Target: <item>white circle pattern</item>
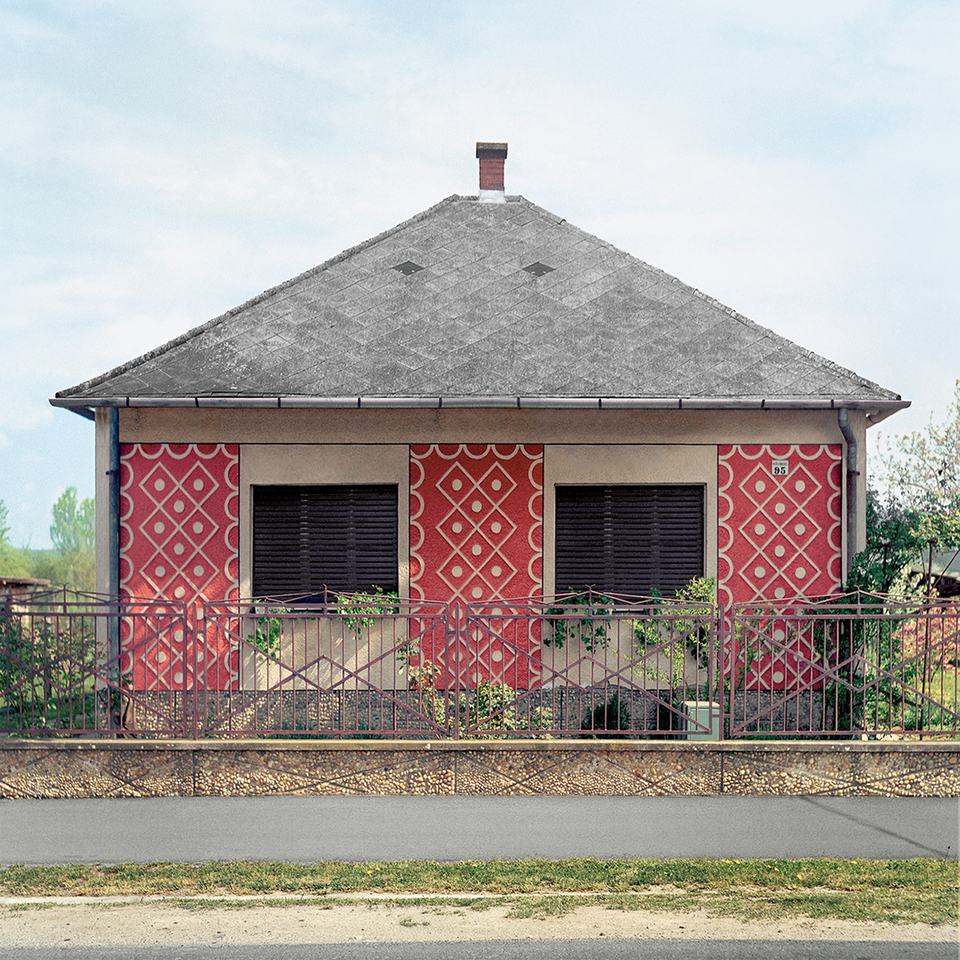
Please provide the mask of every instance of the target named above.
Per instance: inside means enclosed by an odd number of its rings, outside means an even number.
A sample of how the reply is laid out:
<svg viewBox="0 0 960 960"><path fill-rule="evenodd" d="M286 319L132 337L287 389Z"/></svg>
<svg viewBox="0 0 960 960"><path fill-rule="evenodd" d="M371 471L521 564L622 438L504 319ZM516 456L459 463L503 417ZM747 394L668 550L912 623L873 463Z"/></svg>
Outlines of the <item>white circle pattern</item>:
<svg viewBox="0 0 960 960"><path fill-rule="evenodd" d="M842 563L840 553L842 451L839 444L781 445L721 445L718 449L718 496L720 539L718 578L718 594L727 604L766 598L782 600L789 596L817 595L839 586ZM790 480L772 483L765 474L769 469L769 459L791 461ZM764 578L755 577L758 566L764 569Z"/></svg>
<svg viewBox="0 0 960 960"><path fill-rule="evenodd" d="M411 596L427 599L458 599L483 603L483 614L490 614L485 605L519 583L525 586L512 595L531 595L541 588L542 542L542 446L432 445L411 449L410 489L411 545ZM539 671L535 657L518 657L513 651L491 647L489 633L480 630L481 636L470 638L469 648L463 649L457 666L465 680L475 669L481 677L506 678L508 669L534 678ZM532 652L539 646L539 637L526 630L522 649ZM451 473L464 481L461 490L453 496ZM462 562L462 578L453 577L452 559ZM445 665L443 652L434 647L429 654ZM447 552L447 560L438 559L437 549ZM451 594L444 595L444 584ZM528 588L526 578L534 581ZM521 642L519 632L514 642Z"/></svg>
<svg viewBox="0 0 960 960"><path fill-rule="evenodd" d="M121 556L121 590L128 596L193 602L204 596L216 601L236 597L237 550L235 536L239 501L237 483L238 448L217 444L206 446L133 443L121 451L121 524L125 532ZM162 689L192 681L193 667L184 671L182 654L183 632L178 630L151 644L150 653L135 666L134 683ZM196 663L206 660L205 672L213 670L223 684L238 676L227 646L196 650ZM181 525L185 515L193 514L200 531ZM137 640L132 633L120 637L122 644ZM134 518L145 510L152 511L146 520ZM207 592L212 584L217 584L213 595Z"/></svg>

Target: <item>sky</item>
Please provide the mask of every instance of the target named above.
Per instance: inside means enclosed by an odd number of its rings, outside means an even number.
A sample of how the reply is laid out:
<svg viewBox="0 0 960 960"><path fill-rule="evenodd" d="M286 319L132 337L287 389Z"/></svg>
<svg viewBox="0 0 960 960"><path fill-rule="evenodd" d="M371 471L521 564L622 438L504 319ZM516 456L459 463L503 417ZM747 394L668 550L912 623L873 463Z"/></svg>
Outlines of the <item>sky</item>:
<svg viewBox="0 0 960 960"><path fill-rule="evenodd" d="M107 371L452 195L477 193L476 141L507 141L506 187L723 302L751 319L913 401L869 435L910 433L946 411L960 370L960 5L954 1L812 0L784 5L765 0L490 1L254 0L70 0L66 2L0 0L0 491L16 546L49 547L50 507L67 486L94 495L93 424L47 402L54 393Z"/></svg>

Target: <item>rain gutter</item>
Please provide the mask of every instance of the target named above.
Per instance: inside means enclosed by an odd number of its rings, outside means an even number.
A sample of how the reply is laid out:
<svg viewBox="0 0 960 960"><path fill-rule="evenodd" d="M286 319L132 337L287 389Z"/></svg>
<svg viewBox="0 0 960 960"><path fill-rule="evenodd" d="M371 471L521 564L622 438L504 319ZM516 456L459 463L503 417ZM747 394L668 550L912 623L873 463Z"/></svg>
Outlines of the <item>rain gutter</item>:
<svg viewBox="0 0 960 960"><path fill-rule="evenodd" d="M83 398L55 397L49 401L53 406L68 408L86 417L93 407L154 408L347 409L399 409L486 408L543 409L710 410L864 410L871 425L910 405L908 400L854 400L847 398L686 398L609 397L438 397L434 396L406 397L357 396L353 397L244 397L210 396L205 397L135 397Z"/></svg>

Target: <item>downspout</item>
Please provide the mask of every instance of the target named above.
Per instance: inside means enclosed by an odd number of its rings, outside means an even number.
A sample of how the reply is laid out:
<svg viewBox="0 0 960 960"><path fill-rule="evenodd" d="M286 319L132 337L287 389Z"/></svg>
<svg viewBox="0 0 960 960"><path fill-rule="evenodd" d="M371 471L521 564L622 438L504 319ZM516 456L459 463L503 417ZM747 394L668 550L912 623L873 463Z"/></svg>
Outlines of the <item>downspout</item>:
<svg viewBox="0 0 960 960"><path fill-rule="evenodd" d="M107 633L110 669L109 676L116 691L124 685L121 673L120 626L121 609L119 603L120 588L119 583L119 485L120 461L119 438L119 409L113 406L109 409L108 428L108 503L107 593L110 600L109 613L107 619ZM116 711L113 707L114 696L107 693L110 705L108 709L109 725L111 729L122 729L123 699L116 698L121 706Z"/></svg>
<svg viewBox="0 0 960 960"><path fill-rule="evenodd" d="M858 460L858 443L848 421L848 409L841 407L838 411L838 424L846 444L846 526L847 552L846 575L850 576L857 551L857 493L859 472L857 468Z"/></svg>
<svg viewBox="0 0 960 960"><path fill-rule="evenodd" d="M108 546L107 569L108 591L111 601L108 623L108 635L110 662L113 666L110 675L117 695L109 699L116 702L116 709L112 703L108 711L110 728L118 731L117 737L135 737L136 724L131 698L121 691L127 686L122 670L120 639L120 625L123 608L120 596L120 462L119 411L116 406L109 409L108 430Z"/></svg>
<svg viewBox="0 0 960 960"><path fill-rule="evenodd" d="M109 457L108 464L109 490L108 511L109 515L108 580L108 594L113 597L119 596L120 522L119 518L120 504L120 455L119 432L119 409L112 406L109 410Z"/></svg>

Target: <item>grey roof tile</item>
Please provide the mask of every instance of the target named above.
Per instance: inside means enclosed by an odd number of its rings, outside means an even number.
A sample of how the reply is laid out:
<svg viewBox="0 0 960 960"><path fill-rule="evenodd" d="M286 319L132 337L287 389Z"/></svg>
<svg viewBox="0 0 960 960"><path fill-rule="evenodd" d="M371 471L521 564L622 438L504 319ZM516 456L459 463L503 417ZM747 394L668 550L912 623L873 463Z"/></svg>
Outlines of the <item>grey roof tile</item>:
<svg viewBox="0 0 960 960"><path fill-rule="evenodd" d="M517 196L497 205L455 195L395 227L119 368L58 394L71 398L239 396L517 396L744 397L898 399L897 395L790 342L687 285ZM522 269L537 260L556 268L538 279ZM425 269L406 277L392 267L410 259Z"/></svg>

